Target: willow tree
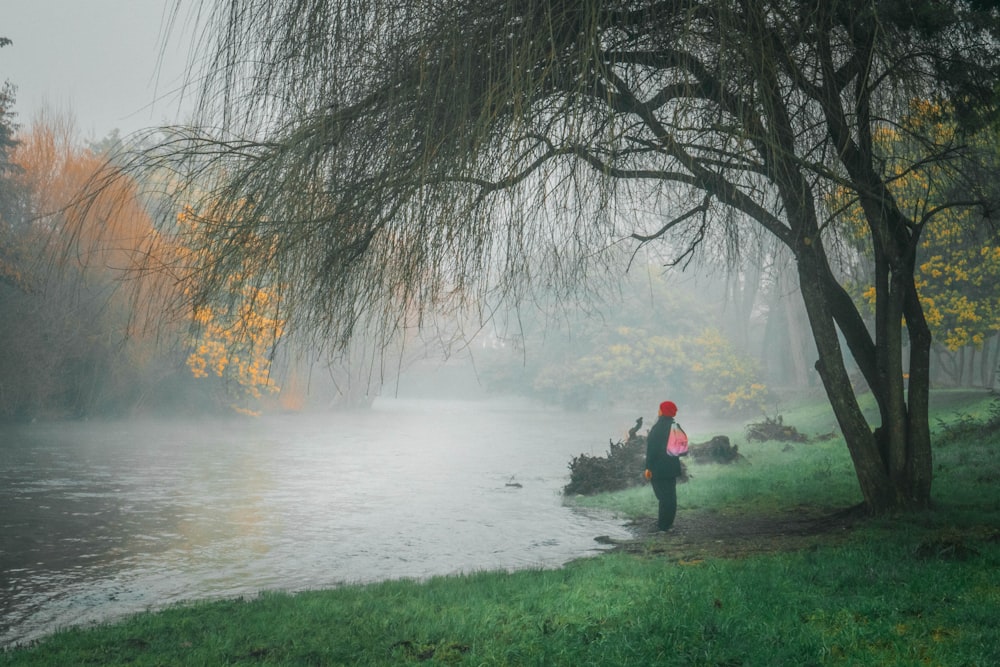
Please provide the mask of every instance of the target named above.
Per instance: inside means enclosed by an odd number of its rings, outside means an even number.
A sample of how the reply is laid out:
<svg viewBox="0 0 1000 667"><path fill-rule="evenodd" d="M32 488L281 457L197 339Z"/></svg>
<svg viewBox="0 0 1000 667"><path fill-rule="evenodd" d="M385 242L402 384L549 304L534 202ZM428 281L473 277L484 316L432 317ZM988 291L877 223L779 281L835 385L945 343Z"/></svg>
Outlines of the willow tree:
<svg viewBox="0 0 1000 667"><path fill-rule="evenodd" d="M495 287L517 295L525 284L565 285L602 274L618 259L605 252L660 240L678 262L696 260L707 242L739 250L753 234L768 233L793 255L819 358L816 365L849 448L867 507L876 512L929 506L932 475L928 409L930 335L914 282L915 254L922 231L936 211L907 216L895 200L890 183L909 167L880 153L873 136L899 122L913 98L947 98L961 123L983 122L990 115L997 72L996 12L981 2L834 0L821 3L789 0L393 0L234 0L206 13L213 46L205 54L204 123L160 147L155 162L185 165L209 221L196 299L231 291L234 277L279 286L289 325L343 345L363 322L376 322L383 331L449 300L476 300ZM834 254L838 225L826 206L835 191L860 203L874 264L877 315L870 329L838 279ZM914 137L924 149L916 160L958 166L962 144ZM878 423L869 423L859 405L846 360L852 357L878 405ZM967 196L939 207L976 204Z"/></svg>

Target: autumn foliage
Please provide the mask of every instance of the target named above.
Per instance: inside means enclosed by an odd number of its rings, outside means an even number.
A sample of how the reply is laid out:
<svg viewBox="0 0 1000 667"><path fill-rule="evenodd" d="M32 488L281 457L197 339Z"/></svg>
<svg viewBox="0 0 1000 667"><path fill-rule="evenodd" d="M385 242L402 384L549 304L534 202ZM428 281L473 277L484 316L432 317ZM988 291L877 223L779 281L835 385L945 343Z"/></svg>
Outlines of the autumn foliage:
<svg viewBox="0 0 1000 667"><path fill-rule="evenodd" d="M6 191L16 193L18 206L4 218L0 254L5 259L0 299L5 316L0 326L0 416L25 418L46 414L56 416L117 412L139 408L152 396L158 383L171 373L168 355L154 351L159 334L150 323L162 316L162 284L158 276L146 275L122 289L124 277L147 262L155 236L150 218L139 203L134 185L124 180L95 195L81 207L78 194L105 162L94 151L78 146L70 121L43 116L20 135L10 157L15 169Z"/></svg>
<svg viewBox="0 0 1000 667"><path fill-rule="evenodd" d="M43 116L10 144L10 167L4 170L4 208L0 220L0 346L0 418L116 414L169 407L227 406L241 412L258 412L257 400L278 390L270 372L271 356L284 324L276 317L278 299L269 289L240 287L236 307L192 300L196 279L194 249L200 221L182 213L175 228L159 229L149 214L138 184L113 172L106 156L79 144L70 121Z"/></svg>
<svg viewBox="0 0 1000 667"><path fill-rule="evenodd" d="M1000 240L978 211L964 204L971 196L958 190L964 186L957 182L946 164L920 160L925 147L908 139L915 134L932 137L937 146L948 146L958 140L953 124L946 120L950 111L945 105L916 99L911 105L911 113L897 128L885 127L876 138L895 176L890 188L903 212L913 220L927 220L919 245L915 280L927 322L932 332L940 360L948 360L955 353L963 354L968 350L982 350L1000 331ZM861 210L851 192L840 190L834 198L834 206L840 210L840 216L859 239L865 234ZM855 282L854 288L857 299L874 313L875 287L869 282ZM994 136L991 131L976 138L986 151ZM960 369L951 379L960 380ZM992 379L985 382L992 387Z"/></svg>

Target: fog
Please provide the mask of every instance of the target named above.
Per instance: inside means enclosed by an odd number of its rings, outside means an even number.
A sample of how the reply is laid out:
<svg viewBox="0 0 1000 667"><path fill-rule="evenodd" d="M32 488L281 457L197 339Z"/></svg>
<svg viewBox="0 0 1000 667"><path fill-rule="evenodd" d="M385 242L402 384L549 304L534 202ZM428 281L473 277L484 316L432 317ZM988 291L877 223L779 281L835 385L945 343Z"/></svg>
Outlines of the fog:
<svg viewBox="0 0 1000 667"><path fill-rule="evenodd" d="M267 412L366 405L378 396L484 397L509 394L580 410L657 402L666 393L708 412L759 412L775 399L761 392L728 409L722 399L760 384L776 388L814 385L811 345L794 282L778 252L743 249L767 269L729 265L722 253L705 252L699 259L700 271L663 271L663 257L641 255L617 292L618 276L595 276L595 286L579 285L579 293L566 301L540 291L521 304L481 304L476 314L446 314L435 323L436 329L408 332L387 349L365 350L365 340L332 364L320 350L283 351L266 369L276 387L247 387L245 374L191 381L183 333L161 331L123 341L113 333L129 308L124 302L109 306L106 288L72 296L68 285L49 286L59 314L45 314L13 294L7 310L25 315L0 332L9 346L2 367L7 377L19 377L0 398L0 416L17 420L157 413L170 409ZM199 34L193 25L201 3L55 0L44 3L15 0L6 4L4 34L14 43L0 50L0 64L7 79L16 86L15 109L23 132L43 110L76 118L78 135L95 142L117 129L123 135L147 127L184 120L192 108L196 73L192 49ZM32 342L46 326L66 340L67 355ZM82 281L71 276L65 279L74 287ZM162 353L164 339L175 349ZM715 380L726 369L726 381Z"/></svg>
<svg viewBox="0 0 1000 667"><path fill-rule="evenodd" d="M715 190L705 177L673 179L709 188L703 205L667 211L673 190L650 177L651 201L586 201L584 189L548 197L561 172L532 173L540 197L500 211L513 228L425 230L443 218L420 218L426 211L465 214L446 189L414 206L416 225L353 227L350 212L377 209L389 187L293 227L301 236L272 234L291 209L323 208L328 183L375 165L318 152L331 176L304 169L273 188L276 169L264 168L233 196L180 197L183 178L169 158L87 190L95 178L156 140L141 130L189 120L199 82L191 48L199 34L178 1L7 0L0 63L0 214L0 648L41 637L57 628L105 621L183 601L480 571L553 567L600 552L603 536L628 537L630 528L614 516L575 509L562 498L569 460L581 453L600 455L640 417L652 425L659 402L671 399L692 439L706 438L750 417L779 414L784 398L819 390L813 342L790 253L729 219L719 231L706 223ZM935 350L935 380L950 361L957 382L995 383L996 338L993 351ZM865 277L860 252L835 242L837 268L823 289L841 280L858 298L855 341L863 335ZM706 215L677 249L645 242L697 214ZM463 263L462 249L516 247L520 255ZM420 261L392 264L369 246L372 235L387 239L387 255L415 250ZM300 331L303 300L318 313L345 314ZM648 221L651 237L611 228L626 206L637 231ZM417 302L426 291L441 299L460 292L463 306ZM397 180L424 189L428 172L415 168ZM497 270L506 291L462 268ZM302 276L274 271L274 267L324 267ZM747 161L748 193L765 176ZM292 144L337 145L345 133ZM593 202L605 217L589 226L585 208ZM414 76L415 101L434 88ZM358 272L328 270L375 257ZM198 177L228 163L197 162ZM723 132L717 148L748 137ZM352 339L323 340L358 325ZM827 352L837 354L833 321L829 332ZM298 260L327 241L333 250ZM267 105L278 94L243 97ZM262 205L288 195L289 208ZM542 231L518 225L524 212ZM221 244L203 230L224 229ZM299 186L319 195L304 203ZM213 298L191 296L202 285Z"/></svg>
<svg viewBox="0 0 1000 667"><path fill-rule="evenodd" d="M743 410L760 410L760 396L735 410L725 398L736 382L760 382L770 346L762 345L770 308L741 306L731 278L667 273L652 265L629 273L613 291L583 290L569 299L537 292L531 304L490 305L491 319L439 314L432 327L410 332L394 347L376 349L360 338L344 356L330 358L318 351L284 350L271 359L270 385L254 384L236 372L196 376L191 358L206 341L164 346L170 329L122 340L108 334L108 293L75 289L42 309L27 295L0 288L7 311L21 314L0 324L0 378L20 391L0 393L6 423L0 425L0 450L5 462L0 487L4 587L0 593L0 643L14 644L47 634L57 627L105 621L184 600L254 595L263 590L304 590L351 582L499 569L553 567L600 551L597 536L629 536L621 519L567 508L561 495L571 459L579 454L602 455L641 416L651 425L659 402L670 398L680 405L679 419L692 435L708 434ZM71 347L39 350L39 332L54 324L74 342ZM713 381L723 367L725 383Z"/></svg>
<svg viewBox="0 0 1000 667"><path fill-rule="evenodd" d="M787 261L762 249L762 268L732 265L708 248L697 271L666 270L664 257L638 253L615 274L596 273L567 293L535 285L523 299L470 304L468 310L425 314L422 323L376 341L361 334L339 355L284 336L282 322L232 322L223 309L178 315L152 296L161 285L122 288L119 261L156 230L154 222L137 213L124 230L135 246L94 249L80 262L75 249L34 264L0 250L0 457L0 518L4 580L0 595L0 644L26 641L62 626L101 621L187 599L253 595L262 590L302 590L351 582L496 569L551 567L597 552L596 536L628 534L620 519L570 510L560 497L572 456L601 454L641 416L651 425L660 401L674 400L689 433L710 433L714 424L773 409L783 392L815 383L805 361L814 357ZM174 2L14 2L5 4L5 34L14 43L0 50L0 66L15 90L26 197L37 210L59 210L104 157L79 145L186 118L191 108L185 85L191 36L183 14L170 26ZM69 216L46 218L51 238L38 240L22 225L24 247L49 248L63 236L100 239L109 216L72 227ZM68 138L33 120L45 112L77 120ZM57 146L49 163L35 145Z"/></svg>
<svg viewBox="0 0 1000 667"><path fill-rule="evenodd" d="M261 417L254 420L210 417L45 423L0 427L4 465L0 469L0 554L4 575L0 589L0 646L26 641L69 625L100 622L186 600L254 595L263 590L302 590L393 578L417 578L466 572L559 566L569 560L598 553L597 536L628 537L627 529L613 517L570 510L560 500L568 461L597 433L615 434L622 420L608 413L572 416L514 401L377 400L369 410Z"/></svg>
<svg viewBox="0 0 1000 667"><path fill-rule="evenodd" d="M0 36L9 38L13 44L0 50L0 73L17 88L17 110L21 124L28 123L44 110L71 113L84 139L98 140L117 129L124 135L152 126L182 121L192 110L192 96L184 92L193 33L183 11L178 14L174 30L168 30L176 3L172 0L89 0L83 3L76 0L4 0L4 23Z"/></svg>

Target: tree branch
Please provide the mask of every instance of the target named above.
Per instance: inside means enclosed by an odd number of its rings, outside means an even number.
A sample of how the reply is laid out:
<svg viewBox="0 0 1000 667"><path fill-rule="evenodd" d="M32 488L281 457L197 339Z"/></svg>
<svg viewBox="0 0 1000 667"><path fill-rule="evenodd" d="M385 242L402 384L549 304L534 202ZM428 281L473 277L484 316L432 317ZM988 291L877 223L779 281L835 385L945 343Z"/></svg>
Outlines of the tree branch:
<svg viewBox="0 0 1000 667"><path fill-rule="evenodd" d="M645 235L637 233L632 233L630 237L644 243L660 238L671 229L691 217L701 213L707 213L710 207L711 195L706 194L701 204L693 208L681 215L673 219L664 225L657 231L649 235Z"/></svg>

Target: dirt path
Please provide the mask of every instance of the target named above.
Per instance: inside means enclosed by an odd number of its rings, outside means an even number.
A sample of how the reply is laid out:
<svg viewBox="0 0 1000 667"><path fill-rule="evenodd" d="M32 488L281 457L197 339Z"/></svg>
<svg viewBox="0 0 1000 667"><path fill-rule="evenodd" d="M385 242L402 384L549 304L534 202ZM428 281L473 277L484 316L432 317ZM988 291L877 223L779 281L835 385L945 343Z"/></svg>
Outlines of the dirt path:
<svg viewBox="0 0 1000 667"><path fill-rule="evenodd" d="M754 554L804 549L819 544L840 543L846 539L852 527L861 517L856 509L841 510L804 508L800 510L779 515L759 516L724 515L703 510L688 510L679 512L673 528L666 532L657 532L655 518L634 523L630 525L636 537L631 540L601 540L629 553L665 555L681 560L691 560L711 557L736 558Z"/></svg>

